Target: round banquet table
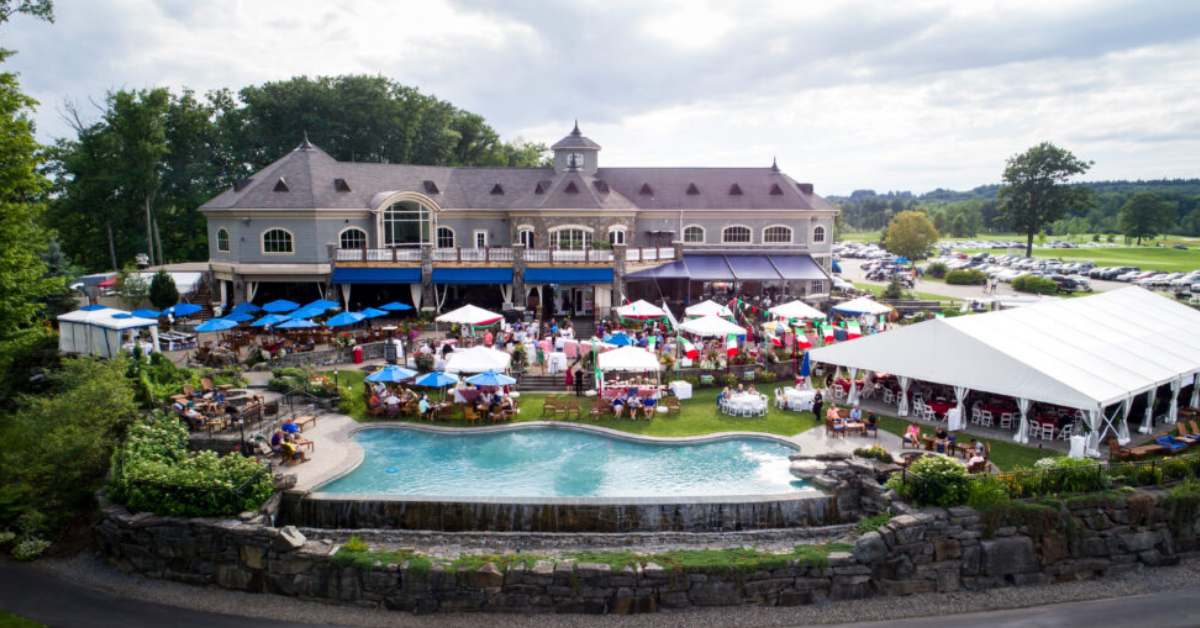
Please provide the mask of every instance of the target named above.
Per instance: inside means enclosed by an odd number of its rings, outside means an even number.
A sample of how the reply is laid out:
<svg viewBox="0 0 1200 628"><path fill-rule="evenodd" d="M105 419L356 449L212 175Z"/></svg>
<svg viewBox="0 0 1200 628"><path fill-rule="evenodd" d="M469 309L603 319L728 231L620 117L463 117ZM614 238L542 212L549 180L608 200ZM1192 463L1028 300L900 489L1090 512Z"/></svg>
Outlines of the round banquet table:
<svg viewBox="0 0 1200 628"><path fill-rule="evenodd" d="M793 387L788 387L783 390L786 408L795 411L812 411L816 390L810 390L800 389Z"/></svg>
<svg viewBox="0 0 1200 628"><path fill-rule="evenodd" d="M956 406L955 402L934 400L928 402L927 405L937 414L943 416L952 408Z"/></svg>
<svg viewBox="0 0 1200 628"><path fill-rule="evenodd" d="M742 393L732 395L724 401L724 412L728 414L752 414L766 412L767 402L765 397L757 394L749 393Z"/></svg>

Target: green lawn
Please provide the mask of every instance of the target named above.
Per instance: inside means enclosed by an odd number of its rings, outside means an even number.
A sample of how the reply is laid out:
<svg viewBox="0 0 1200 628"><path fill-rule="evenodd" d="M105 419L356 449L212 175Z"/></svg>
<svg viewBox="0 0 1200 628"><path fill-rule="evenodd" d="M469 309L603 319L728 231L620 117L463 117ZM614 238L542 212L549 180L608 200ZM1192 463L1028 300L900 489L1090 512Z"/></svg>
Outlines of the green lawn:
<svg viewBox="0 0 1200 628"><path fill-rule="evenodd" d="M0 628L45 628L45 625L19 616L0 609Z"/></svg>
<svg viewBox="0 0 1200 628"><path fill-rule="evenodd" d="M991 461L1004 472L1019 466L1029 467L1042 458L1062 456L1062 452L1020 445L1008 439L998 440L978 437L968 433L964 438L975 438L984 442L989 446L991 454ZM880 428L898 436L902 436L910 421L894 417L882 416L878 419ZM932 431L929 426L921 424L922 432L928 432Z"/></svg>
<svg viewBox="0 0 1200 628"><path fill-rule="evenodd" d="M907 292L913 296L916 300L927 300L944 302L949 303L956 303L960 300L949 296L925 292L908 290ZM880 296L886 286L861 282L852 282L855 288L866 291L876 297Z"/></svg>
<svg viewBox="0 0 1200 628"><path fill-rule="evenodd" d="M1188 271L1200 269L1200 248L1192 248L1181 250L1165 247L1120 247L1067 249L1034 249L1034 257L1075 261L1091 261L1100 266L1135 266L1144 270L1152 270L1166 272Z"/></svg>
<svg viewBox="0 0 1200 628"><path fill-rule="evenodd" d="M770 407L766 417L748 418L726 416L717 412L715 400L718 388L695 389L693 399L682 401L680 414L671 416L657 415L652 421L621 419L592 420L586 417L578 421L637 434L673 437L699 435L717 432L736 431L751 431L790 436L810 429L818 424L811 413L786 412ZM343 410L359 421L378 420L366 418L362 381L364 376L361 371L340 374L343 399ZM545 393L526 393L521 396L518 422L541 420ZM758 389L771 398L776 384L757 384ZM463 420L450 420L437 424L453 426L464 426ZM590 408L591 398L583 397L580 401ZM435 399L441 393L433 392Z"/></svg>

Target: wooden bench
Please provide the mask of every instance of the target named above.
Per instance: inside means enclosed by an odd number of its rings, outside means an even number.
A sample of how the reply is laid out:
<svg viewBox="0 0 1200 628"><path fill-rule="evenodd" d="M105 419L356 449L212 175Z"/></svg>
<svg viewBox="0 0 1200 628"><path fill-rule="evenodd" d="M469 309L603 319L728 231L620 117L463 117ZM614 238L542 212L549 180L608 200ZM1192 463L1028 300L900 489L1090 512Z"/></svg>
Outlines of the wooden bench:
<svg viewBox="0 0 1200 628"><path fill-rule="evenodd" d="M315 415L305 415L295 418L294 422L299 428L302 433L309 425L316 426L317 418Z"/></svg>

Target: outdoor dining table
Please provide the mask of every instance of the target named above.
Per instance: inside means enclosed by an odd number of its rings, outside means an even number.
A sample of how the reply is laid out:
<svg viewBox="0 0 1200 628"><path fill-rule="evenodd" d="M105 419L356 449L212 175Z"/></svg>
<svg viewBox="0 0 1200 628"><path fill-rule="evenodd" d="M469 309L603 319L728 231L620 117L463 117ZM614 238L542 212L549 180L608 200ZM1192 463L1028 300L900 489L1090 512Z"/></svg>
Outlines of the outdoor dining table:
<svg viewBox="0 0 1200 628"><path fill-rule="evenodd" d="M785 403L785 407L790 410L797 411L811 411L813 407L816 391L807 389L801 389L794 387L788 387L783 389Z"/></svg>
<svg viewBox="0 0 1200 628"><path fill-rule="evenodd" d="M939 400L932 400L926 403L936 414L943 416L953 407L956 406L954 402Z"/></svg>
<svg viewBox="0 0 1200 628"><path fill-rule="evenodd" d="M563 352L552 352L547 357L547 374L555 374L566 370L567 364L566 354Z"/></svg>
<svg viewBox="0 0 1200 628"><path fill-rule="evenodd" d="M735 393L724 400L724 407L727 413L735 414L740 413L751 414L766 412L767 399L763 396L755 393Z"/></svg>

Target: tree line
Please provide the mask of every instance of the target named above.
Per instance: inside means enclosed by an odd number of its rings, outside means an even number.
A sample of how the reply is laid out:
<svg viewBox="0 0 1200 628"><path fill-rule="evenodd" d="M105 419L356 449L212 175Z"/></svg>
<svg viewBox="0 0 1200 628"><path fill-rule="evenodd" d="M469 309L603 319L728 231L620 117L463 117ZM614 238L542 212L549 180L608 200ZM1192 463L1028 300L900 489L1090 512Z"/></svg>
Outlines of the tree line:
<svg viewBox="0 0 1200 628"><path fill-rule="evenodd" d="M347 75L295 78L200 95L188 89L174 91L164 88L111 91L101 102L65 107L74 136L60 139L47 149L44 171L53 183L53 196L46 213L46 224L53 230L70 260L89 271L120 268L145 252L153 263L207 259L208 251L204 218L196 209L214 195L293 150L306 137L338 160L456 166L532 166L542 163L545 145L521 141L505 142L481 116L381 76Z"/></svg>

